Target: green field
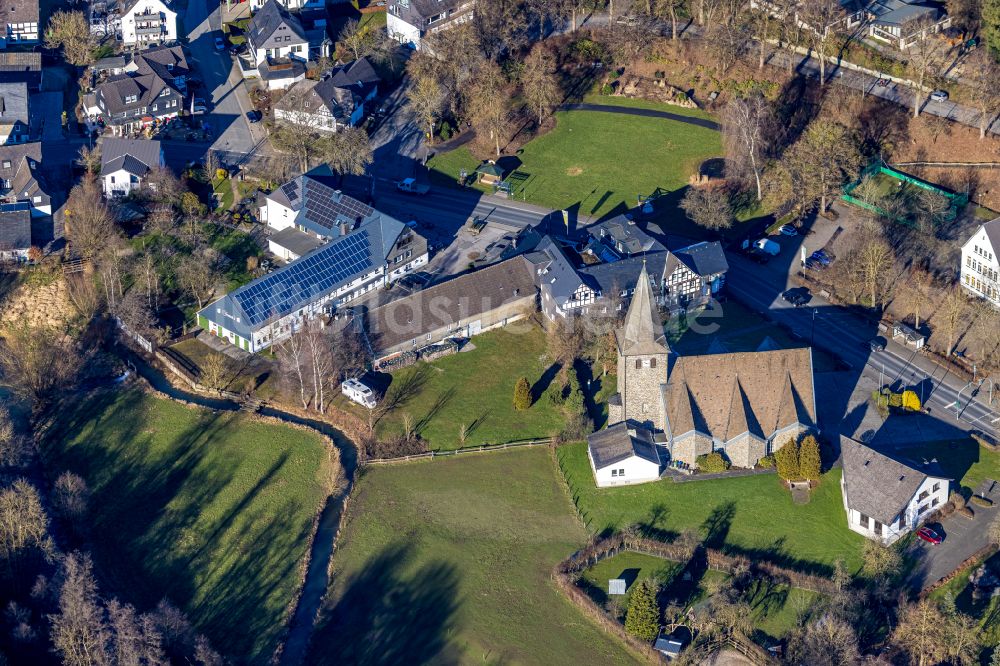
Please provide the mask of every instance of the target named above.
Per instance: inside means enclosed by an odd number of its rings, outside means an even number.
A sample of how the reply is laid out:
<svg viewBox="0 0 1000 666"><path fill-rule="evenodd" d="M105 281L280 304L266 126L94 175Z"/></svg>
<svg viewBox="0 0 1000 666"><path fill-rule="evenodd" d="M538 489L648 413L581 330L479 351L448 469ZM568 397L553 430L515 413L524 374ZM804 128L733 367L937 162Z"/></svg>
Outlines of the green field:
<svg viewBox="0 0 1000 666"><path fill-rule="evenodd" d="M627 651L568 603L549 578L554 565L581 546L588 535L576 519L546 448L534 448L367 469L358 483L334 562L329 600L306 661L311 664L379 663L590 664L632 663Z"/></svg>
<svg viewBox="0 0 1000 666"><path fill-rule="evenodd" d="M147 611L165 597L186 611L198 629L208 636L219 651L240 663L268 663L284 626L286 610L300 584L299 573L314 519L332 487L335 466L323 441L308 432L253 420L244 414L220 413L191 408L135 390L97 392L63 411L47 436L44 452L54 470L68 469L84 476L92 492L92 548L106 595L117 595Z"/></svg>
<svg viewBox="0 0 1000 666"><path fill-rule="evenodd" d="M671 534L690 528L698 530L709 545L756 559L768 559L784 566L829 575L835 561L841 559L853 573L860 567L863 537L848 529L841 499L839 468L826 473L807 505L793 505L789 492L782 487L775 475L769 475L678 483L667 480L627 487L597 489L587 456L585 442L560 447L558 452L560 464L591 532L621 529L636 523Z"/></svg>
<svg viewBox="0 0 1000 666"><path fill-rule="evenodd" d="M680 563L648 555L626 551L602 561L584 572L583 579L596 603L603 604L607 599L608 580L612 578L624 578L629 586L625 596L620 598L621 607L626 607L635 583L649 577L663 587L668 596L676 583L674 579L683 568ZM786 585L762 584L751 585L745 599L753 611L754 624L757 630L773 638L783 638L795 627L798 612L809 608L819 597L815 593ZM717 571L707 570L699 581L697 587L683 600L685 606L697 604L708 596L711 582L717 584L728 579L728 575Z"/></svg>
<svg viewBox="0 0 1000 666"><path fill-rule="evenodd" d="M553 364L545 358L545 334L538 327L525 324L489 332L475 337L472 341L475 349L439 359L430 363L419 363L394 373L388 394L401 390L407 397L378 425L381 436L403 432L403 414L411 416L416 431L434 451L460 448L459 427L464 423L468 428L465 446L547 437L563 428L563 412L542 395L556 373ZM522 375L532 384L535 402L529 410L518 411L513 408L514 385ZM363 409L343 401L337 402L364 417Z"/></svg>
<svg viewBox="0 0 1000 666"><path fill-rule="evenodd" d="M580 216L601 216L636 206L638 195L649 195L658 188L671 192L682 189L703 160L722 154L720 135L717 131L672 120L593 111L556 112L557 125L553 130L532 140L514 157L505 158L521 164L515 169L527 176L515 197L555 209L568 209ZM465 147L447 153L436 155L427 163L433 178L440 183L455 183L461 168L472 174L480 162ZM708 117L701 112L655 105L678 114ZM616 105L643 107L630 100L614 100ZM609 103L603 97L598 103Z"/></svg>

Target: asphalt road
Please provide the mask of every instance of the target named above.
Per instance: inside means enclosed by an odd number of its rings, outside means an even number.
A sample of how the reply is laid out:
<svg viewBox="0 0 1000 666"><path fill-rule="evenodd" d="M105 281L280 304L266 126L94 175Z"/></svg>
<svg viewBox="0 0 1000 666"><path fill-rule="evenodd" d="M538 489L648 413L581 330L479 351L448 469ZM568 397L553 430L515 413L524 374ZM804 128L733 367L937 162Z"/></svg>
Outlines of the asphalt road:
<svg viewBox="0 0 1000 666"><path fill-rule="evenodd" d="M932 416L954 423L966 429L972 428L999 436L1000 412L987 407L988 385L981 388L977 397L973 396L974 387L937 364L921 353L890 340L884 352L871 352L867 342L880 333L869 323L850 312L829 303L815 293L807 306L797 308L783 301L780 296L785 287L761 276L755 265L738 255L727 253L730 269L727 279L727 289L733 296L753 309L768 314L775 321L786 325L804 341L814 340L815 344L838 357L848 365L885 384L897 384L921 393L925 406ZM996 395L1000 401L1000 386Z"/></svg>
<svg viewBox="0 0 1000 666"><path fill-rule="evenodd" d="M214 38L221 35L221 21L218 0L190 0L184 18L184 25L188 31L188 47L191 57L192 70L202 77L204 84L199 93L205 93L208 102L209 112L197 118L211 125L215 139L210 146L212 150L234 154L252 154L261 145L266 146L266 131L260 124L250 124L244 115L252 106L240 73L232 57L228 53L215 50Z"/></svg>
<svg viewBox="0 0 1000 666"><path fill-rule="evenodd" d="M781 278L755 270L757 266L741 256L728 254L730 269L726 287L730 294L753 309L766 314L778 323L786 325L795 335L807 343L812 342L840 359L846 364L885 384L898 384L921 393L925 405L932 416L967 429L974 428L1000 437L1000 412L987 407L988 385L983 386L974 397L974 387L920 353L891 341L884 352L871 352L867 342L880 333L873 325L843 308L831 304L814 294L807 307L796 308L779 298L786 286ZM391 182L377 181L375 193L376 206L405 220L414 219L432 226L432 232L420 231L443 246L451 243L467 220L474 215L514 225L535 224L547 219L559 224L558 214L540 207L483 195L478 192L439 188L422 197L396 192ZM995 404L1000 404L1000 386L997 386Z"/></svg>
<svg viewBox="0 0 1000 666"><path fill-rule="evenodd" d="M891 83L886 86L877 85L877 78L868 74L845 68L840 68L828 61L826 68L828 83L846 87L890 101L908 109L911 114L914 103L914 90L902 84ZM930 100L927 93L919 93L921 100L921 113L927 113L979 129L979 113L976 109L950 101L939 102ZM818 85L820 67L817 59L791 54L786 51L774 51L767 63L787 70L789 59L798 72L815 78ZM1000 129L994 121L987 131L993 134L1000 134Z"/></svg>

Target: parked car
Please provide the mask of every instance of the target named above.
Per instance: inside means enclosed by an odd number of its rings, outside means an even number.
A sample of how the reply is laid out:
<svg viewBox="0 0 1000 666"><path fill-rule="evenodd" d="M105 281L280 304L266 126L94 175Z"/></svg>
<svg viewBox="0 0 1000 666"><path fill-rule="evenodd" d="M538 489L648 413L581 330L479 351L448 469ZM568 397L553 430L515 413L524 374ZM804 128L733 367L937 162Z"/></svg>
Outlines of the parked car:
<svg viewBox="0 0 1000 666"><path fill-rule="evenodd" d="M754 245L756 248L765 253L772 256L777 256L780 252L780 245L774 241L763 238L756 241Z"/></svg>
<svg viewBox="0 0 1000 666"><path fill-rule="evenodd" d="M788 236L798 236L798 231L792 224L786 224L779 228L779 232L783 235Z"/></svg>
<svg viewBox="0 0 1000 666"><path fill-rule="evenodd" d="M215 36L214 41L215 49L221 52L226 50L226 46L225 41L222 36Z"/></svg>
<svg viewBox="0 0 1000 666"><path fill-rule="evenodd" d="M938 102L944 102L949 99L949 95L947 91L941 90L934 90L930 95L930 100Z"/></svg>
<svg viewBox="0 0 1000 666"><path fill-rule="evenodd" d="M246 117L250 123L257 123L261 121L262 117L262 113L256 110L252 110L247 112L246 113Z"/></svg>
<svg viewBox="0 0 1000 666"><path fill-rule="evenodd" d="M885 338L880 336L876 336L870 340L868 344L871 351L876 352L880 352L885 350L887 342Z"/></svg>
<svg viewBox="0 0 1000 666"><path fill-rule="evenodd" d="M811 298L811 296L806 288L792 288L782 293L782 299L796 307L802 306L808 303Z"/></svg>
<svg viewBox="0 0 1000 666"><path fill-rule="evenodd" d="M917 532L917 536L921 539L933 545L941 544L944 539L943 535L927 526L922 526Z"/></svg>
<svg viewBox="0 0 1000 666"><path fill-rule="evenodd" d="M823 270L827 267L814 257L811 257L806 260L805 264L805 268L809 270Z"/></svg>
<svg viewBox="0 0 1000 666"><path fill-rule="evenodd" d="M821 264L825 267L831 264L833 260L832 256L825 251L821 249L814 252L810 255L809 259L815 260Z"/></svg>

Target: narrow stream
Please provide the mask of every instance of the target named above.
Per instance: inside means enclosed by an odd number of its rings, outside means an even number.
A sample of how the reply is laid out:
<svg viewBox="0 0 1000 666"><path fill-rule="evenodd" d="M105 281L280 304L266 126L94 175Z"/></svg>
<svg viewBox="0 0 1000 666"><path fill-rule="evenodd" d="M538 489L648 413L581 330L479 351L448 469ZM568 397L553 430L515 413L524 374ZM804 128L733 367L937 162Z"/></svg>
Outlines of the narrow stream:
<svg viewBox="0 0 1000 666"><path fill-rule="evenodd" d="M260 414L310 428L330 438L338 449L345 480L343 487L329 497L321 513L312 544L308 566L299 600L291 620L280 662L281 666L297 666L303 663L318 613L329 582L328 571L335 547L335 537L344 503L352 487L357 465L357 452L354 446L341 432L323 422L294 415L266 405L260 410ZM172 397L215 410L226 411L240 411L240 404L228 399L207 397L175 387L156 369L129 351L124 350L138 373L157 390Z"/></svg>

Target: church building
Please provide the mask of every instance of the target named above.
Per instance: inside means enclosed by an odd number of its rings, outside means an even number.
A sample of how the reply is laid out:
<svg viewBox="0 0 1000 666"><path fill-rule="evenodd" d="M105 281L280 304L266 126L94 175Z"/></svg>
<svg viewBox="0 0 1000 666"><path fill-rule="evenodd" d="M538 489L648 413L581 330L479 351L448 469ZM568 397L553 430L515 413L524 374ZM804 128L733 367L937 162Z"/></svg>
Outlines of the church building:
<svg viewBox="0 0 1000 666"><path fill-rule="evenodd" d="M811 348L775 349L746 352L680 356L672 351L666 339L649 276L643 267L622 328L616 329L618 393L609 398L609 425L625 422L649 430L663 460L678 460L694 466L698 456L716 451L724 453L733 466L749 468L790 439L816 428L816 411Z"/></svg>

